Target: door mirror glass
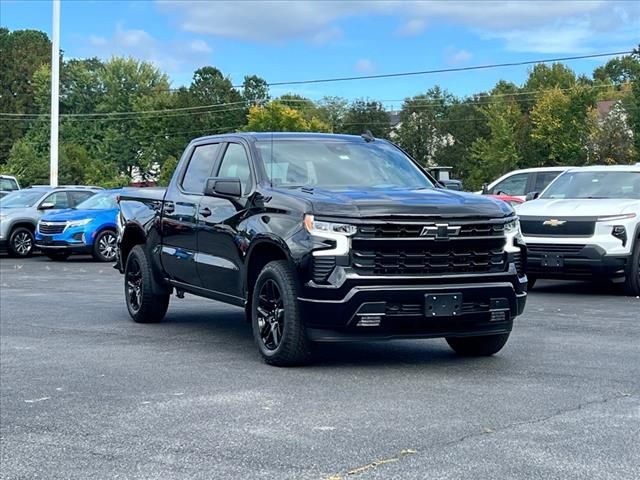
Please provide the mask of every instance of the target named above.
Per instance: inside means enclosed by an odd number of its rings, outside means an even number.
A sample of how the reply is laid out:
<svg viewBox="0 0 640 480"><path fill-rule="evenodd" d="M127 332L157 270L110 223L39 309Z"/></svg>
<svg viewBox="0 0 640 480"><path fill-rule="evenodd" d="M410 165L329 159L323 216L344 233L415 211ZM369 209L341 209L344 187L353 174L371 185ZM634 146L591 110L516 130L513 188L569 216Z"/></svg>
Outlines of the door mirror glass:
<svg viewBox="0 0 640 480"><path fill-rule="evenodd" d="M55 206L56 205L52 202L44 202L39 206L39 210L46 210L53 209Z"/></svg>
<svg viewBox="0 0 640 480"><path fill-rule="evenodd" d="M242 186L240 178L233 178L213 177L207 179L204 192L204 196L228 198L239 198L242 194Z"/></svg>
<svg viewBox="0 0 640 480"><path fill-rule="evenodd" d="M538 198L540 194L540 192L535 191L533 192L529 192L526 196L526 201L530 201Z"/></svg>

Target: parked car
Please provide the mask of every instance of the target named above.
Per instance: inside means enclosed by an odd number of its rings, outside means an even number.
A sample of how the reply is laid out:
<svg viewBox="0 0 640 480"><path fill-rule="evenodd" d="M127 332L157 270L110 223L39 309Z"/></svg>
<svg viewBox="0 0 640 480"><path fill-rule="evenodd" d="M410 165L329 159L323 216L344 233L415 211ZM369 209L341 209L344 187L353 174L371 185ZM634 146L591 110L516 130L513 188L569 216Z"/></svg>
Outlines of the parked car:
<svg viewBox="0 0 640 480"><path fill-rule="evenodd" d="M523 248L517 218L509 204L491 198L443 189L415 162L392 143L369 136L287 133L247 133L204 137L191 142L183 154L168 188L122 194L117 268L124 274L125 303L133 320L142 323L160 322L165 315L173 290L181 298L185 292L245 307L258 348L266 363L283 366L306 362L312 342L364 341L373 339L443 337L461 355L493 355L505 345L515 320L525 307L527 279L520 267Z"/></svg>
<svg viewBox="0 0 640 480"><path fill-rule="evenodd" d="M541 192L559 175L571 167L545 167L543 168L532 168L512 171L504 175L488 185L483 187L483 190L475 193L480 193L494 195L505 195L519 198L524 201L530 192Z"/></svg>
<svg viewBox="0 0 640 480"><path fill-rule="evenodd" d="M35 241L37 246L45 255L54 260L64 260L74 253L91 254L96 260L106 262L115 261L116 253L116 220L118 212L117 196L122 193L122 189L102 191L92 196L72 209L64 210L47 214L42 217L38 223Z"/></svg>
<svg viewBox="0 0 640 480"><path fill-rule="evenodd" d="M531 287L537 278L582 279L616 279L624 282L627 292L631 295L640 295L640 165L632 166L597 166L571 169L560 176L535 200L523 204L517 208L527 247L527 270Z"/></svg>
<svg viewBox="0 0 640 480"><path fill-rule="evenodd" d="M19 183L15 177L6 175L0 175L0 198L1 198L12 192L20 189Z"/></svg>
<svg viewBox="0 0 640 480"><path fill-rule="evenodd" d="M0 249L7 250L10 255L18 257L28 257L33 253L35 232L37 223L46 211L53 210L66 209L77 205L88 198L101 189L99 187L69 186L54 187L48 186L38 186L24 189L11 193L0 199Z"/></svg>

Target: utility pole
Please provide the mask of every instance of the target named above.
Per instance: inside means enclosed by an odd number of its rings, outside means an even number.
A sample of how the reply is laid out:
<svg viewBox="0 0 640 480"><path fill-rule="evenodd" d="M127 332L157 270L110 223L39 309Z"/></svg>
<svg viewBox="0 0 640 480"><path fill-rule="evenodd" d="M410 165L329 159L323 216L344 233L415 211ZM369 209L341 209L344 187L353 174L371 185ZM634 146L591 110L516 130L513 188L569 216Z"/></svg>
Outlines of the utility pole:
<svg viewBox="0 0 640 480"><path fill-rule="evenodd" d="M59 128L59 77L60 59L59 55L60 49L60 0L53 0L52 40L51 73L51 116L50 139L50 183L53 187L58 185L58 150Z"/></svg>

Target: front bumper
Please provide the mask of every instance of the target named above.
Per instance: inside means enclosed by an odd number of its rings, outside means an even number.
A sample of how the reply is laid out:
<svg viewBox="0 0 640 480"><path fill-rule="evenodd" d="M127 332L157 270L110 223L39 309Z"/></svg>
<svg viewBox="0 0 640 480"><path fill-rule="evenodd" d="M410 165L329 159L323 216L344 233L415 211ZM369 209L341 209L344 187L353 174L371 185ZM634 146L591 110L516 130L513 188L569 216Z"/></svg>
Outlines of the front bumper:
<svg viewBox="0 0 640 480"><path fill-rule="evenodd" d="M530 244L527 250L527 274L538 278L561 279L589 279L597 277L614 278L625 277L631 261L631 255L609 255L602 247L595 245L585 245L539 244Z"/></svg>
<svg viewBox="0 0 640 480"><path fill-rule="evenodd" d="M455 336L472 336L511 332L514 318L522 313L525 307L527 281L526 276L520 277L514 271L498 274L476 275L459 275L404 278L384 277L363 277L346 273L334 286L318 285L310 281L300 290L299 303L309 337L315 341L339 341L398 338L425 338ZM456 313L434 316L429 315L427 296L459 298L461 302Z"/></svg>
<svg viewBox="0 0 640 480"><path fill-rule="evenodd" d="M91 253L92 249L92 245L88 245L83 242L63 240L58 240L51 238L46 238L47 236L38 235L35 242L35 246L43 252L50 251L66 251L72 253Z"/></svg>

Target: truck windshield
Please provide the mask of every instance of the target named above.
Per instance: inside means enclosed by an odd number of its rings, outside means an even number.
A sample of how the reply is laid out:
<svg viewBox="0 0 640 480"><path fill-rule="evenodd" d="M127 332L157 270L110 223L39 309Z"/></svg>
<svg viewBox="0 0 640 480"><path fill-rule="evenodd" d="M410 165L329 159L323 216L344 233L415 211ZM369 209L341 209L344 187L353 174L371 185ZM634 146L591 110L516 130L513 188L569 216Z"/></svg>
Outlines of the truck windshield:
<svg viewBox="0 0 640 480"><path fill-rule="evenodd" d="M86 200L77 205L75 209L82 210L102 210L117 209L118 207L116 198L118 193L112 192L103 192L92 196Z"/></svg>
<svg viewBox="0 0 640 480"><path fill-rule="evenodd" d="M258 141L256 145L262 158L267 176L274 186L293 187L316 187L331 190L341 190L357 188L396 188L409 189L430 188L434 186L422 171L399 149L388 143L379 141L368 143L362 143L333 140L289 140L277 139L272 142L270 140Z"/></svg>
<svg viewBox="0 0 640 480"><path fill-rule="evenodd" d="M540 198L553 199L640 199L640 172L624 171L577 171L565 173L557 178L547 189Z"/></svg>
<svg viewBox="0 0 640 480"><path fill-rule="evenodd" d="M36 190L22 190L11 193L0 199L0 208L24 208L31 207L42 197L45 192Z"/></svg>

